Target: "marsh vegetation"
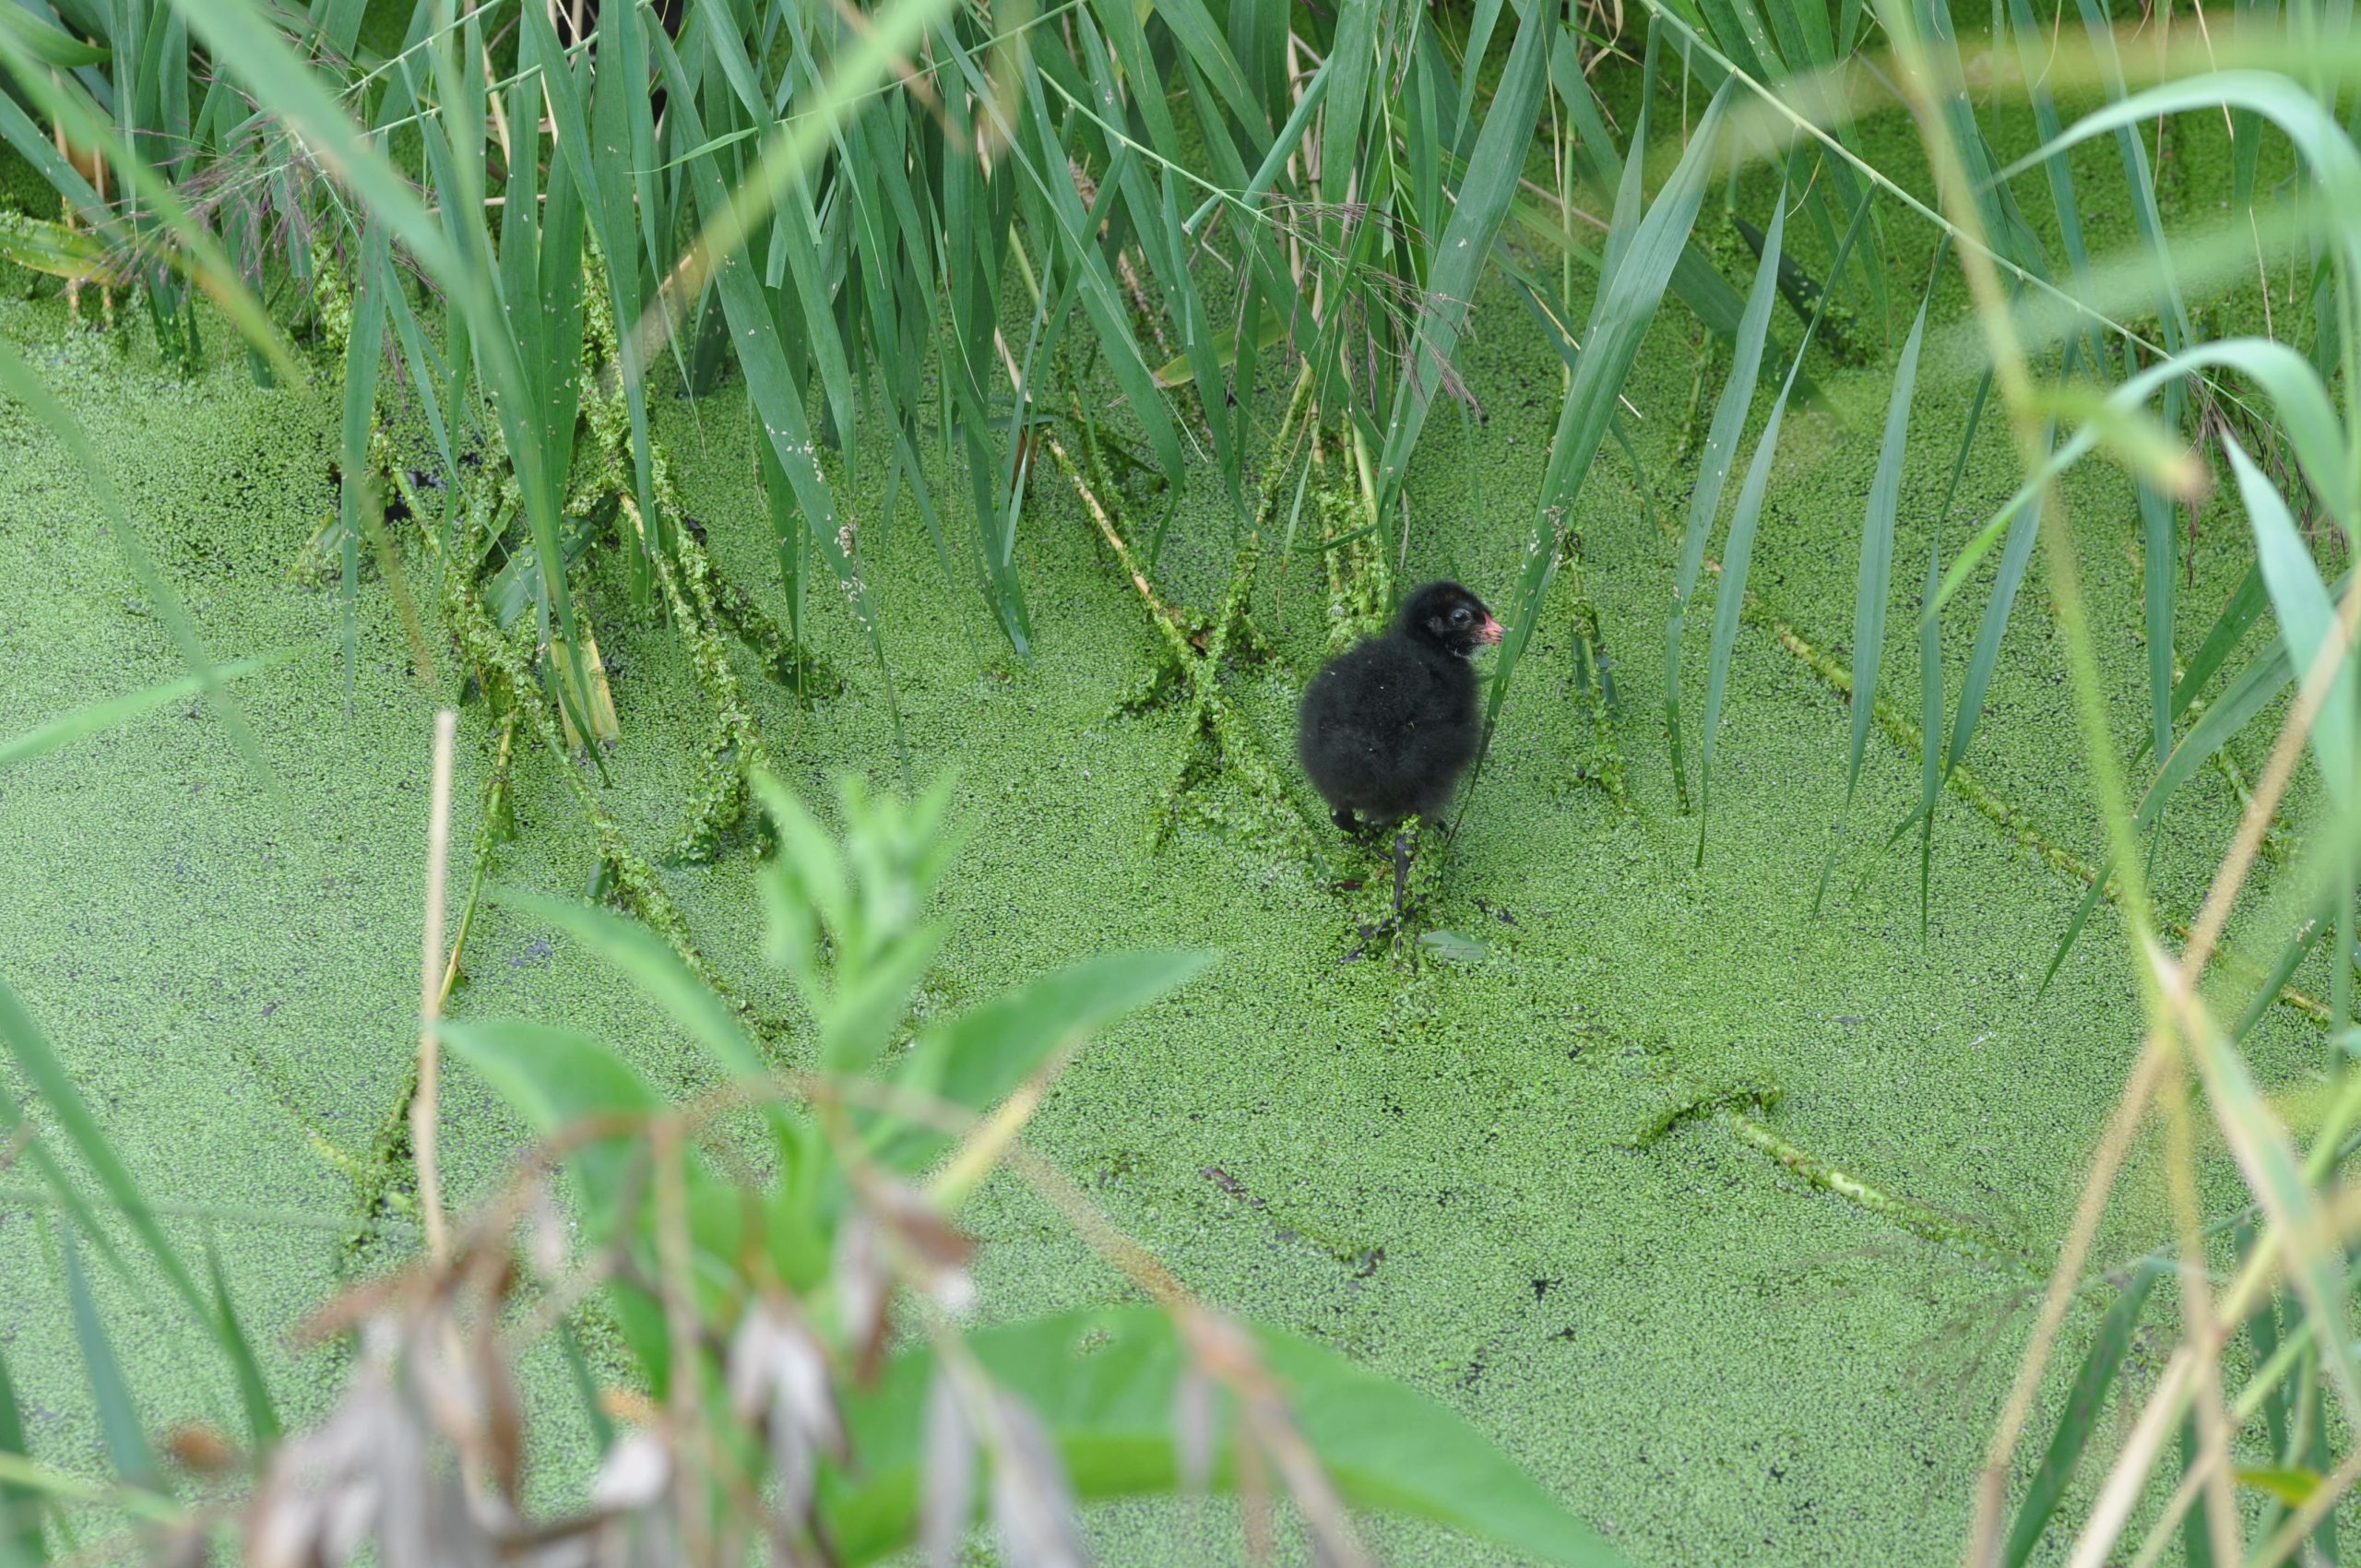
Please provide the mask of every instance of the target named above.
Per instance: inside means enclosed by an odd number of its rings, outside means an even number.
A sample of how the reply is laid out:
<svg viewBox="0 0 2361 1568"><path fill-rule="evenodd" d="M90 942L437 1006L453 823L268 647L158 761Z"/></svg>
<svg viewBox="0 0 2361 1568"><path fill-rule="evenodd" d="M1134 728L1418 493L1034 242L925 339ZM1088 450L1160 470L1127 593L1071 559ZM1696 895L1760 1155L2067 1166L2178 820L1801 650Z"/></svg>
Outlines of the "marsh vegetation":
<svg viewBox="0 0 2361 1568"><path fill-rule="evenodd" d="M1003 1561L2335 1562L2361 1521L2361 1349L2352 1332L2360 854L2361 35L2338 7L1637 0L1633 5L890 0L884 5L0 0L0 1564L160 1557L290 1562ZM1467 583L1498 618L1474 766L1394 858L1335 829L1288 740L1309 676L1435 577Z"/></svg>

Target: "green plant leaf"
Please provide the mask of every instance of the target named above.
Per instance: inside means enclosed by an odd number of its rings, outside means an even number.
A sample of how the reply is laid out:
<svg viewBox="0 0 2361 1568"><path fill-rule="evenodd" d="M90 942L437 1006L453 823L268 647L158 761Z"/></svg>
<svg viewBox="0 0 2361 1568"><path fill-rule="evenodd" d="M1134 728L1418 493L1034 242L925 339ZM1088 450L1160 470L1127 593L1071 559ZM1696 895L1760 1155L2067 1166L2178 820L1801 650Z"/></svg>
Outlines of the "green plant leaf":
<svg viewBox="0 0 2361 1568"><path fill-rule="evenodd" d="M0 1562L14 1568L18 1564L40 1564L48 1560L42 1517L42 1497L36 1488L7 1477L0 1477ZM30 1458L19 1407L5 1352L0 1348L0 1454Z"/></svg>
<svg viewBox="0 0 2361 1568"><path fill-rule="evenodd" d="M127 1485L148 1491L159 1491L160 1467L141 1426L137 1411L91 1295L74 1236L72 1224L61 1224L59 1231L70 1319L92 1389L103 1443L115 1476Z"/></svg>
<svg viewBox="0 0 2361 1568"><path fill-rule="evenodd" d="M1109 955L1090 959L993 997L947 1023L928 1028L913 1045L896 1081L903 1086L981 1113L997 1104L1050 1058L1111 1020L1183 984L1213 961L1214 955L1180 949ZM879 1158L908 1172L922 1170L949 1146L953 1139L933 1128L903 1126L880 1148Z"/></svg>
<svg viewBox="0 0 2361 1568"><path fill-rule="evenodd" d="M1733 350L1731 368L1715 408L1693 483L1667 625L1665 701L1671 761L1685 798L1686 777L1680 709L1680 658L1687 607L1696 589L1721 496L1751 404L1763 356L1768 323L1776 292L1777 263L1782 255L1786 206L1784 193L1774 211Z"/></svg>
<svg viewBox="0 0 2361 1568"><path fill-rule="evenodd" d="M44 21L20 5L0 6L0 31L7 34L32 59L43 65L69 69L102 64L112 58L112 52L101 45L88 43Z"/></svg>
<svg viewBox="0 0 2361 1568"><path fill-rule="evenodd" d="M1894 534L1907 439L1909 416L1928 309L1933 296L1931 289L1923 301L1897 365L1882 441L1866 512L1857 585L1851 694L1852 727L1849 740L1845 791L1829 853L1813 899L1816 911L1843 843L1845 825L1856 794L1874 709L1891 589Z"/></svg>
<svg viewBox="0 0 2361 1568"><path fill-rule="evenodd" d="M2156 1279L2171 1271L2167 1265L2145 1260L2126 1279L2106 1314L2078 1370L2053 1435L2018 1507L2000 1559L2006 1568L2020 1568L2039 1543L2044 1531L2059 1504L2096 1427L2120 1364L2130 1348L2133 1330Z"/></svg>
<svg viewBox="0 0 2361 1568"><path fill-rule="evenodd" d="M1430 1520L1465 1535L1564 1568L1623 1568L1627 1561L1607 1539L1561 1507L1462 1420L1418 1393L1355 1367L1329 1350L1274 1331L1256 1331L1256 1343L1309 1445L1347 1503ZM1078 1495L1086 1500L1173 1491L1180 1481L1174 1404L1186 1357L1171 1318L1154 1307L1086 1310L979 1331L967 1340L977 1360L996 1383L1026 1401L1056 1442ZM933 1353L922 1349L895 1358L874 1388L854 1391L846 1405L847 1428L865 1467L824 1477L821 1509L844 1563L872 1563L909 1545L914 1538ZM1216 1422L1210 1483L1226 1491L1237 1484L1233 1428Z"/></svg>
<svg viewBox="0 0 2361 1568"><path fill-rule="evenodd" d="M2357 1376L2348 1317L2343 1258L2337 1230L2324 1209L2320 1193L2306 1179L2286 1129L2271 1111L2246 1062L2206 1015L2189 1045L2221 1132L2246 1182L2274 1226L2281 1229L2288 1276L2313 1327L2324 1380L2335 1392L2348 1419L2361 1419L2361 1376Z"/></svg>
<svg viewBox="0 0 2361 1568"><path fill-rule="evenodd" d="M216 1306L214 1324L217 1338L231 1363L255 1453L267 1454L277 1443L283 1429L258 1357L238 1313L218 1253L208 1234L206 1249L209 1282Z"/></svg>
<svg viewBox="0 0 2361 1568"><path fill-rule="evenodd" d="M44 275L71 279L124 281L102 243L88 229L70 229L60 223L25 217L11 210L0 209L0 259Z"/></svg>
<svg viewBox="0 0 2361 1568"><path fill-rule="evenodd" d="M586 1119L609 1115L635 1123L663 1110L663 1100L638 1072L593 1038L577 1030L523 1020L445 1020L437 1028L455 1055L477 1071L519 1111L536 1135L548 1136ZM633 1188L632 1168L646 1142L644 1132L624 1124L609 1135L584 1141L570 1153L566 1162L584 1198L586 1226L593 1245L613 1238L622 1219L622 1203Z"/></svg>
<svg viewBox="0 0 2361 1568"><path fill-rule="evenodd" d="M644 1275L655 1269L648 1119L665 1109L664 1101L635 1069L599 1041L575 1029L513 1020L443 1021L438 1029L455 1057L477 1071L520 1112L536 1136L546 1138L583 1124L610 1119L615 1131L573 1144L564 1161L582 1201L587 1242L595 1247L619 1239L630 1246ZM686 1195L700 1301L718 1310L728 1260L746 1240L741 1189L719 1179L693 1153L686 1156ZM670 1372L670 1345L660 1306L645 1289L618 1282L609 1290L623 1336L660 1396Z"/></svg>
<svg viewBox="0 0 2361 1568"><path fill-rule="evenodd" d="M1703 864L1713 766L1728 668L1746 597L1751 551L1784 419L1809 349L1823 316L1829 296L1823 293L1791 362L1789 371L1772 407L1733 510L1717 594L1700 743L1699 837L1696 863ZM1833 270L1841 270L1855 239L1861 232L1869 209L1869 198L1864 196L1837 251Z"/></svg>
<svg viewBox="0 0 2361 1568"><path fill-rule="evenodd" d="M1481 279L1523 170L1547 83L1548 53L1556 24L1555 11L1530 5L1523 6L1518 30L1440 239L1412 330L1410 373L1395 389L1377 479L1379 516L1389 516L1438 388L1453 362ZM1335 172L1335 165L1323 165L1323 176Z"/></svg>
<svg viewBox="0 0 2361 1568"><path fill-rule="evenodd" d="M36 1096L56 1120L61 1130L199 1323L210 1327L215 1318L210 1304L161 1229L137 1184L101 1130L96 1117L47 1039L16 993L0 980L0 1039ZM42 1159L40 1163L60 1193L87 1222L88 1211L57 1168Z"/></svg>
<svg viewBox="0 0 2361 1568"><path fill-rule="evenodd" d="M1641 216L1639 172L1644 161L1643 135L1636 130L1607 250L1607 270L1590 320L1589 334L1563 401L1502 643L1486 700L1485 733L1488 743L1558 567L1562 528L1613 415L1618 397L1696 218L1727 108L1727 84L1713 98L1666 184Z"/></svg>
<svg viewBox="0 0 2361 1568"><path fill-rule="evenodd" d="M2232 436L2223 438L2256 539L2259 561L2278 618L2292 672L2299 682L2308 675L2335 628L2335 606L2282 497ZM2309 741L2331 798L2349 807L2355 788L2355 673L2354 649L2345 647L2330 692L2312 727Z"/></svg>
<svg viewBox="0 0 2361 1568"><path fill-rule="evenodd" d="M2233 1472L2238 1485L2266 1492L2291 1508L2299 1508L2316 1493L2322 1481L2321 1475L2311 1468L2296 1467L2239 1467Z"/></svg>
<svg viewBox="0 0 2361 1568"><path fill-rule="evenodd" d="M25 762L174 703L202 696L206 684L196 676L186 676L82 707L8 740L0 740L0 767ZM215 677L224 683L283 665L295 656L295 650L287 649L229 662L215 668Z"/></svg>
<svg viewBox="0 0 2361 1568"><path fill-rule="evenodd" d="M732 1076L755 1076L767 1071L766 1063L726 1003L694 975L664 941L643 925L612 913L571 901L512 888L495 888L489 894L495 903L552 924L622 972L647 997L692 1035L716 1066Z"/></svg>

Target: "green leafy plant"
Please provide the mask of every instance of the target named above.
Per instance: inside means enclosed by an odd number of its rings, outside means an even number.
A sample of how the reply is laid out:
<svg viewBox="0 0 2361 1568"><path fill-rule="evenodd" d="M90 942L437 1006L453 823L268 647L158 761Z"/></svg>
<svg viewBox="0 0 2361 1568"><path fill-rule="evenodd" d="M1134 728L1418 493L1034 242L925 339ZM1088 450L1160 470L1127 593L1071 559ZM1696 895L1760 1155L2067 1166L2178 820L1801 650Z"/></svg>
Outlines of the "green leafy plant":
<svg viewBox="0 0 2361 1568"><path fill-rule="evenodd" d="M768 955L791 981L808 1027L784 1057L643 926L596 909L511 893L504 900L601 956L696 1043L713 1087L684 1102L669 1101L621 1055L580 1031L526 1021L443 1021L439 1042L507 1097L540 1135L512 1182L448 1229L430 1211L423 1256L328 1303L303 1332L355 1343L342 1395L320 1421L286 1434L217 1267L207 1284L184 1262L29 1014L0 988L0 1039L114 1209L241 1375L250 1425L243 1444L198 1428L174 1433L172 1453L217 1475L200 1496L183 1502L148 1439L85 1280L81 1238L127 1269L70 1170L11 1101L0 1112L68 1213L60 1236L70 1306L101 1413L113 1479L94 1486L28 1455L19 1404L0 1365L0 1507L14 1559L43 1562L67 1514L124 1518L152 1550L190 1550L226 1534L255 1562L344 1562L365 1547L389 1566L473 1561L727 1562L763 1549L792 1561L872 1562L914 1546L949 1562L980 1510L1014 1561L1084 1562L1078 1506L1097 1497L1234 1491L1255 1517L1286 1498L1330 1559L1366 1562L1352 1517L1363 1506L1418 1515L1558 1563L1611 1565L1623 1560L1451 1414L1315 1347L1210 1310L1017 1139L1050 1081L1095 1029L1196 974L1208 956L1176 951L1107 956L1059 970L946 1018L908 1019L942 934L925 907L956 848L943 785L908 804L846 785L840 841L765 776L755 780L777 849L761 870ZM1000 1168L1035 1185L1149 1301L1021 1322L979 1322L959 1205ZM534 1427L555 1415L520 1389L516 1359L546 1335L560 1336L602 1453L586 1507L550 1517L527 1512L521 1487ZM633 1371L625 1386L594 1391L575 1325L611 1324ZM421 1194L433 1194L432 1134L421 1141ZM563 1218L552 1179L563 1172L575 1223Z"/></svg>

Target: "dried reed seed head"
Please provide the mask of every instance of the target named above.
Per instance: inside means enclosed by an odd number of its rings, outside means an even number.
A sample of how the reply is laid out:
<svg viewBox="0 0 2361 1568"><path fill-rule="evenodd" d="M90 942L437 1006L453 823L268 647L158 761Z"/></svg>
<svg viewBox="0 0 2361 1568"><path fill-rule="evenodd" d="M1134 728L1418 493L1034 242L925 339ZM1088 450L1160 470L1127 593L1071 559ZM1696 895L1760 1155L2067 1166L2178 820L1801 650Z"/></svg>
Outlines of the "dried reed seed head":
<svg viewBox="0 0 2361 1568"><path fill-rule="evenodd" d="M790 1520L802 1520L810 1512L821 1457L842 1460L847 1455L843 1422L825 1348L784 1300L759 1300L742 1319L728 1355L727 1380L733 1409L759 1427L769 1448L780 1510Z"/></svg>
<svg viewBox="0 0 2361 1568"><path fill-rule="evenodd" d="M614 1513L647 1510L665 1496L673 1474L674 1459L668 1443L652 1430L634 1430L618 1436L593 1481L589 1497L595 1507Z"/></svg>
<svg viewBox="0 0 2361 1568"><path fill-rule="evenodd" d="M930 1386L923 1445L924 1462L919 1536L922 1557L935 1568L946 1568L955 1561L960 1542L973 1515L977 1452L975 1431L962 1407L957 1387L946 1369L938 1364Z"/></svg>
<svg viewBox="0 0 2361 1568"><path fill-rule="evenodd" d="M1086 1568L1090 1558L1079 1534L1075 1503L1065 1473L1047 1432L1030 1408L1010 1393L994 1389L992 1467L991 1509L994 1527L1010 1560L1040 1568Z"/></svg>

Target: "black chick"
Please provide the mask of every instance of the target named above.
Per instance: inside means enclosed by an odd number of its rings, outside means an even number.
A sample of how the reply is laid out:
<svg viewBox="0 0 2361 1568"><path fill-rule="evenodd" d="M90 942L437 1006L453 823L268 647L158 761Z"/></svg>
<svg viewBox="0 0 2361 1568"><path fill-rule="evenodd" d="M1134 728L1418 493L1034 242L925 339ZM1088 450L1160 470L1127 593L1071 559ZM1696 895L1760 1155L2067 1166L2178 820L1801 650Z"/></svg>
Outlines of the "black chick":
<svg viewBox="0 0 2361 1568"><path fill-rule="evenodd" d="M1467 660L1479 645L1500 643L1503 630L1478 598L1457 583L1435 581L1411 592L1391 629L1335 657L1319 671L1306 691L1299 714L1299 755L1306 774L1331 806L1336 826L1352 834L1391 826L1414 814L1439 820L1460 775L1477 752L1480 735L1477 678ZM1407 836L1396 836L1394 912L1399 913L1407 871Z"/></svg>

